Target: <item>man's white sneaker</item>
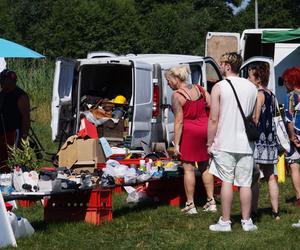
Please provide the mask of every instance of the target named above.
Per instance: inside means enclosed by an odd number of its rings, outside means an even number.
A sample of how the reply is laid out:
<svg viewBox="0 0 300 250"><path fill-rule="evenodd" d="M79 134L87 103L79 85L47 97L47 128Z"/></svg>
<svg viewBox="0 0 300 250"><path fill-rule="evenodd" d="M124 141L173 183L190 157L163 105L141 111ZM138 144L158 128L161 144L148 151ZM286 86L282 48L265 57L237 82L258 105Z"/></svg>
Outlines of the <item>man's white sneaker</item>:
<svg viewBox="0 0 300 250"><path fill-rule="evenodd" d="M220 217L218 222L215 224L209 226L209 230L217 232L230 232L231 230L231 223L230 219L229 221L224 221L223 222L222 217Z"/></svg>
<svg viewBox="0 0 300 250"><path fill-rule="evenodd" d="M251 218L247 220L241 220L241 224L244 231L254 231L258 229L256 225L254 225L252 220Z"/></svg>
<svg viewBox="0 0 300 250"><path fill-rule="evenodd" d="M186 203L185 207L182 209L181 210L182 213L189 214L196 214L198 213L194 204L194 202L189 202L191 203Z"/></svg>
<svg viewBox="0 0 300 250"><path fill-rule="evenodd" d="M292 226L294 228L300 228L300 219L297 223L293 223Z"/></svg>
<svg viewBox="0 0 300 250"><path fill-rule="evenodd" d="M207 202L203 207L203 211L210 212L217 212L217 209L215 200L213 198L207 201Z"/></svg>

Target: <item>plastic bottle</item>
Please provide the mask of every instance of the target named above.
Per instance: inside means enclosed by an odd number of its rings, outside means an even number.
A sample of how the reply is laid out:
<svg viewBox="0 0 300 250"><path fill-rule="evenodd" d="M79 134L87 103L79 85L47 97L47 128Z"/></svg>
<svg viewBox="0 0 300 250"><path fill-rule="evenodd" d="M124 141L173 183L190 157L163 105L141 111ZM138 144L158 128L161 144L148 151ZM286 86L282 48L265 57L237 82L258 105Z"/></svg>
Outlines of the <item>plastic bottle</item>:
<svg viewBox="0 0 300 250"><path fill-rule="evenodd" d="M139 169L142 171L146 171L146 167L145 160L140 160L140 165Z"/></svg>
<svg viewBox="0 0 300 250"><path fill-rule="evenodd" d="M151 171L152 165L152 159L148 159L150 160L146 163L146 171L149 172Z"/></svg>

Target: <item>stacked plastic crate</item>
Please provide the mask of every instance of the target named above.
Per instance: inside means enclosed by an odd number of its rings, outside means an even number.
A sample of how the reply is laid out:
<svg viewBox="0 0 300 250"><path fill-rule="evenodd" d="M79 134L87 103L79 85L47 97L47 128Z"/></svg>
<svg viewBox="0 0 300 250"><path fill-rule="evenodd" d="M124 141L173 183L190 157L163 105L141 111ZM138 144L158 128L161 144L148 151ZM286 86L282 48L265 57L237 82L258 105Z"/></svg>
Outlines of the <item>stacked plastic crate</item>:
<svg viewBox="0 0 300 250"><path fill-rule="evenodd" d="M53 196L48 199L45 199L44 206L44 221L83 221L97 225L104 221L108 221L112 220L112 191L108 189L95 188L97 189L79 190L73 193L60 194Z"/></svg>

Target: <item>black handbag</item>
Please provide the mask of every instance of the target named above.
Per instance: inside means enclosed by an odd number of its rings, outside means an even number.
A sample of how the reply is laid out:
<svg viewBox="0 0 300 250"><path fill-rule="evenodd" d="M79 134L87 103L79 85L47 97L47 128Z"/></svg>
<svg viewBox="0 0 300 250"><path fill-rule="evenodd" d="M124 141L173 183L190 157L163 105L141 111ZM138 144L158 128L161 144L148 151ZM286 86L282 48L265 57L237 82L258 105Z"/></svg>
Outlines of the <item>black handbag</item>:
<svg viewBox="0 0 300 250"><path fill-rule="evenodd" d="M250 116L246 117L243 111L237 95L235 90L230 80L228 79L226 79L227 81L230 85L234 93L240 111L243 119L248 140L254 142L252 141L257 141L259 138L259 133L257 127L252 118L252 113Z"/></svg>

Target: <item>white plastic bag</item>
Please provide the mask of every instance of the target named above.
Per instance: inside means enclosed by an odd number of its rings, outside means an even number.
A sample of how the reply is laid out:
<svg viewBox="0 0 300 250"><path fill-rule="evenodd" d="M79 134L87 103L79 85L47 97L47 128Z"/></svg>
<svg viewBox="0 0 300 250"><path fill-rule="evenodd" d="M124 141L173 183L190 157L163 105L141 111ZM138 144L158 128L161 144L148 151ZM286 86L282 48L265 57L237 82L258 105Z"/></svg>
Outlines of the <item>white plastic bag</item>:
<svg viewBox="0 0 300 250"><path fill-rule="evenodd" d="M281 115L279 114L278 116L274 116L273 118L274 124L275 122L276 138L278 145L282 147L286 152L290 152L290 142L288 134L283 120ZM276 104L276 108L279 113L279 107L277 99L275 99Z"/></svg>
<svg viewBox="0 0 300 250"><path fill-rule="evenodd" d="M14 168L13 177L13 183L14 189L18 192L19 192L23 191L22 187L25 182L24 179L22 169L20 167L16 167Z"/></svg>
<svg viewBox="0 0 300 250"><path fill-rule="evenodd" d="M28 190L26 191L30 191L33 192L37 191L37 189L39 178L38 173L35 171L32 171L28 172L24 172L23 175L24 183L31 186L31 190L26 189Z"/></svg>
<svg viewBox="0 0 300 250"><path fill-rule="evenodd" d="M138 188L133 190L131 189L128 190L129 192L128 196L126 200L127 203L136 203L147 200L148 198L146 191L145 193L145 189L144 187L140 187ZM125 189L127 192L126 188Z"/></svg>
<svg viewBox="0 0 300 250"><path fill-rule="evenodd" d="M12 186L12 174L10 173L6 174L0 174L0 186Z"/></svg>
<svg viewBox="0 0 300 250"><path fill-rule="evenodd" d="M114 167L115 176L118 177L124 177L128 172L128 166L126 165L118 165Z"/></svg>
<svg viewBox="0 0 300 250"><path fill-rule="evenodd" d="M31 236L35 231L27 219L22 217L18 218L13 212L7 212L11 225L14 235L16 239L22 237Z"/></svg>

